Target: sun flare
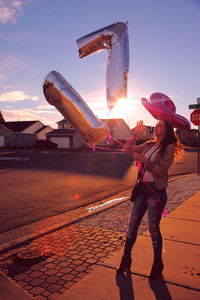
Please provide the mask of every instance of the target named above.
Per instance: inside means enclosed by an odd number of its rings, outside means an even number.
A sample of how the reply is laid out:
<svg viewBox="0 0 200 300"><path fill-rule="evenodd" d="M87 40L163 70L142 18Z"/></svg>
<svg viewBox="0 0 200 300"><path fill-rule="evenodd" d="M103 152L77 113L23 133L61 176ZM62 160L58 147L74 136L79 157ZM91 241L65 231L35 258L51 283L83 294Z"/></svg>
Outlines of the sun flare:
<svg viewBox="0 0 200 300"><path fill-rule="evenodd" d="M114 108L111 110L110 115L111 117L116 118L122 118L126 120L127 120L130 113L134 108L134 101L133 99L125 98L120 98Z"/></svg>

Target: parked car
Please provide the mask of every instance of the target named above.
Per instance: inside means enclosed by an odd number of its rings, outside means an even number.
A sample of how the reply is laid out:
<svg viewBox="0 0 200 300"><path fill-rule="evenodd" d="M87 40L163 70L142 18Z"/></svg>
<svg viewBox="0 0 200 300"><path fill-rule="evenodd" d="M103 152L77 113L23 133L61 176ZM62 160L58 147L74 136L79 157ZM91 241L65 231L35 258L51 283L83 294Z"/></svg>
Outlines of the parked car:
<svg viewBox="0 0 200 300"><path fill-rule="evenodd" d="M37 140L36 144L36 148L40 149L47 148L49 149L53 149L57 148L57 144L52 142L53 141L47 140Z"/></svg>

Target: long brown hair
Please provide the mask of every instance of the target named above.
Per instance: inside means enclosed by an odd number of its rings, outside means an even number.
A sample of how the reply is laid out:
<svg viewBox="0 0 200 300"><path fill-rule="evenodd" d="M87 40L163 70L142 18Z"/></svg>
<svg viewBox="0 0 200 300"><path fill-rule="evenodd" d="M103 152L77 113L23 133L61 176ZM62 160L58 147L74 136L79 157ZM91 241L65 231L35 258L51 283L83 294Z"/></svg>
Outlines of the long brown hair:
<svg viewBox="0 0 200 300"><path fill-rule="evenodd" d="M183 145L180 143L178 139L170 122L166 120L163 120L165 127L165 136L163 140L162 140L160 144L161 146L161 154L164 153L164 152L166 148L169 144L174 144L175 146L175 159L180 158L179 154L181 153L183 149Z"/></svg>

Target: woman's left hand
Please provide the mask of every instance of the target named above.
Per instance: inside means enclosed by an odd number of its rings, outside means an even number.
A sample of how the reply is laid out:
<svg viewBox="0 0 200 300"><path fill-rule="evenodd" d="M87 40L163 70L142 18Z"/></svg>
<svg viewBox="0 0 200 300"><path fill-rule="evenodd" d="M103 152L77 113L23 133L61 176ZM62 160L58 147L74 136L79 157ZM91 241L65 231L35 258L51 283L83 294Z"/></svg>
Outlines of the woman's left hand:
<svg viewBox="0 0 200 300"><path fill-rule="evenodd" d="M135 160L139 161L145 164L147 163L147 161L145 157L138 153L134 151L133 154L133 158L134 156Z"/></svg>
<svg viewBox="0 0 200 300"><path fill-rule="evenodd" d="M136 159L134 160L141 161L141 154L138 153L134 151L133 153L133 157Z"/></svg>

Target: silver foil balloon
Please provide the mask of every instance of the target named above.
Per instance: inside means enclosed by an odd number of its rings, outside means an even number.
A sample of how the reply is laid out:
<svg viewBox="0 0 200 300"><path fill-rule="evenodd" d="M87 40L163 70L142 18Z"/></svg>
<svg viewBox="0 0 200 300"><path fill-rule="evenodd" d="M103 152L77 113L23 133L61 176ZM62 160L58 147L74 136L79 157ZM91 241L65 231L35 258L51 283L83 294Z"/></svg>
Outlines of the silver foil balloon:
<svg viewBox="0 0 200 300"><path fill-rule="evenodd" d="M122 22L118 22L108 26L100 29L96 31L84 36L77 40L78 49L80 58L84 57L91 54L103 49L107 49L109 54L108 57L106 75L106 87L107 101L109 109L112 109L120 98L127 98L127 81L129 65L129 41L127 24Z"/></svg>
<svg viewBox="0 0 200 300"><path fill-rule="evenodd" d="M97 118L81 97L65 79L56 71L52 71L45 77L43 87L44 94L47 100L51 105L55 106L60 113L66 118L67 118L74 127L81 135L83 137L83 141L90 147L93 147L97 143L103 139L109 136L109 130L106 124Z"/></svg>

